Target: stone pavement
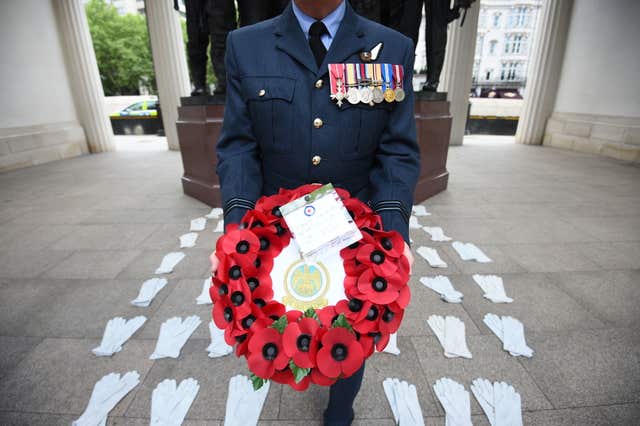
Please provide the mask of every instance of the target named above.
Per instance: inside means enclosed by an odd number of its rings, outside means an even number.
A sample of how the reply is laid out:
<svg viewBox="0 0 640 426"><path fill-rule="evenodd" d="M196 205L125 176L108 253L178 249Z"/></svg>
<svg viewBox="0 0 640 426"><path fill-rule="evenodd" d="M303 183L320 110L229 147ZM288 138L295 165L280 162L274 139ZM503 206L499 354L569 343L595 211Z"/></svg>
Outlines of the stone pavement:
<svg viewBox="0 0 640 426"><path fill-rule="evenodd" d="M419 218L423 225L440 226L449 237L478 245L495 262L487 264L463 262L448 243L432 243L422 230L413 230L414 246L435 246L450 267L434 270L418 257L412 282L413 299L399 334L400 357L379 353L367 362L364 385L356 404L357 425L392 425L392 415L381 386L383 378L395 376L416 384L427 425L444 425L444 413L430 388L440 376L449 376L467 387L478 376L510 382L522 395L525 425L638 425L640 408L640 169L610 160L552 148L497 143L499 139L480 138L449 150L450 188L424 203L433 216ZM107 372L137 369L143 382L112 411L109 424L149 424L151 391L163 378L196 378L202 387L187 416L189 425L222 425L228 379L234 374L247 372L244 362L231 356L216 360L207 358L209 307L194 304L208 270L208 256L215 243L214 222L201 232L197 244L169 277L169 283L148 309L129 305L144 280L151 277L164 254L178 248L178 236L188 231L190 220L208 213L210 208L182 193L180 181L182 166L179 153L147 150L90 155L0 174L0 424L57 425L68 424L84 410L95 382ZM303 394L273 384L262 414L262 425L317 425L328 394L326 389L314 388ZM204 321L176 359L149 360L161 323L170 316L199 314ZM536 351L532 359L515 358L502 351L500 342L481 321L486 312L513 315L524 323L527 343ZM430 314L454 315L465 321L472 360L447 358L425 322ZM150 321L112 358L97 358L89 351L99 343L107 320L115 316L146 315ZM496 305L483 298L470 275L481 272L501 274L514 304ZM462 305L446 304L417 281L420 276L446 274L465 296ZM489 424L472 396L473 424Z"/></svg>

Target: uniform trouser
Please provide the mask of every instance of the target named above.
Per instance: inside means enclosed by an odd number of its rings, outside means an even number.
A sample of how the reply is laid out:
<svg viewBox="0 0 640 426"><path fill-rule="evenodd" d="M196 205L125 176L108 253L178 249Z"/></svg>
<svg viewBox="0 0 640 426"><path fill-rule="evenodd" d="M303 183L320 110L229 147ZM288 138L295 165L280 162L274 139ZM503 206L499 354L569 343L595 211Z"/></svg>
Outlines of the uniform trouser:
<svg viewBox="0 0 640 426"><path fill-rule="evenodd" d="M324 413L324 426L349 426L354 418L353 403L360 389L363 377L365 367L364 362L362 366L358 371L348 378L338 380L335 384L330 387L330 394L328 406Z"/></svg>
<svg viewBox="0 0 640 426"><path fill-rule="evenodd" d="M194 86L200 88L205 86L206 80L207 56L207 48L209 44L209 30L207 24L207 17L206 4L208 0L185 0L187 35L187 54L191 76Z"/></svg>
<svg viewBox="0 0 640 426"><path fill-rule="evenodd" d="M436 87L442 70L446 50L447 38L447 27L449 20L450 0L418 0L418 22L416 26L416 41L422 12L422 4L424 1L426 12L426 32L425 36L426 40L427 60L427 82Z"/></svg>

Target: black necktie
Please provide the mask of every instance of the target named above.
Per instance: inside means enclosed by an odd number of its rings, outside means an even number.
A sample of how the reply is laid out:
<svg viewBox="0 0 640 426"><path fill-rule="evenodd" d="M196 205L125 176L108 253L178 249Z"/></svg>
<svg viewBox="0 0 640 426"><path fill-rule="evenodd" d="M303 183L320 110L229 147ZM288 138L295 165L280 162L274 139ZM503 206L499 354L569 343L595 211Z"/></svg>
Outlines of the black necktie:
<svg viewBox="0 0 640 426"><path fill-rule="evenodd" d="M309 42L311 50L315 58L318 68L322 63L327 51L324 45L321 40L321 36L324 34L328 34L328 31L325 25L322 21L315 21L311 26L309 30Z"/></svg>

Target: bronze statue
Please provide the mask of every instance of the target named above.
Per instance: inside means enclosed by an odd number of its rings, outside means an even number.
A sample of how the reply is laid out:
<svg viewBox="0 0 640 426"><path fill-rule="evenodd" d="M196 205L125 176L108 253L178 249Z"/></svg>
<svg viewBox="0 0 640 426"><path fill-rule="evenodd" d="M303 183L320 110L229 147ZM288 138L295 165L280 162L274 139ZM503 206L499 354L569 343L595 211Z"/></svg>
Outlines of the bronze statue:
<svg viewBox="0 0 640 426"><path fill-rule="evenodd" d="M460 17L460 11L464 10L462 25L468 9L475 0L455 0L452 8L450 0L349 0L356 12L366 17L396 30L411 38L417 47L423 7L425 8L426 26L427 80L423 86L423 90L436 91L438 86L446 49L447 35L447 25Z"/></svg>
<svg viewBox="0 0 640 426"><path fill-rule="evenodd" d="M206 85L207 49L210 44L210 57L214 73L217 79L217 84L213 94L224 94L226 90L226 73L224 63L224 56L227 34L238 26L244 26L253 24L280 14L290 0L237 0L239 23L236 19L236 9L234 0L185 0L187 31L187 55L194 89L190 96L199 96L209 94ZM174 7L178 10L178 0L174 0Z"/></svg>

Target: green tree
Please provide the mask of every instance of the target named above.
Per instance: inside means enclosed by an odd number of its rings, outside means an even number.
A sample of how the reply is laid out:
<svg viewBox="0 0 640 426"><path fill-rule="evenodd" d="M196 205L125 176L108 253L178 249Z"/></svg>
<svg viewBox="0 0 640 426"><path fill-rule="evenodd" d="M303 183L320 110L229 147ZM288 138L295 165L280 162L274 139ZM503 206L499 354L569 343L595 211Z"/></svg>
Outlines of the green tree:
<svg viewBox="0 0 640 426"><path fill-rule="evenodd" d="M120 17L115 7L100 0L90 0L86 5L86 12L105 95L139 94L139 84L143 81L153 94L156 86L146 20L145 16L129 14Z"/></svg>

